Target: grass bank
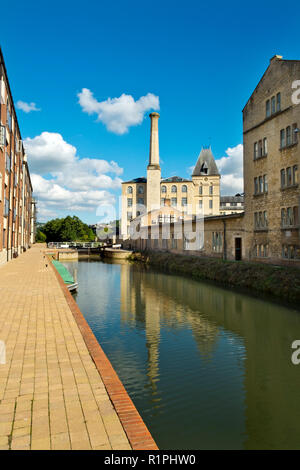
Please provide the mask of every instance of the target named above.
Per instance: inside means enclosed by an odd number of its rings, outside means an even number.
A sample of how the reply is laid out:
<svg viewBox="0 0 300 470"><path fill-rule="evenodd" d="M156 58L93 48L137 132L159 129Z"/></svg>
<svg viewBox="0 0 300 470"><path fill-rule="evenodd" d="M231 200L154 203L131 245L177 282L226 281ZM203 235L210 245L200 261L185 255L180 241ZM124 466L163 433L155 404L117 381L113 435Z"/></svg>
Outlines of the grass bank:
<svg viewBox="0 0 300 470"><path fill-rule="evenodd" d="M162 252L147 252L143 253L135 253L130 256L129 260L133 262L141 262L169 273L187 275L197 280L205 280L214 281L224 286L235 287L242 289L249 289L253 293L262 293L292 304L300 306L300 269L294 267L276 266L259 263L254 263L227 261L211 258L203 258L195 256L181 255Z"/></svg>

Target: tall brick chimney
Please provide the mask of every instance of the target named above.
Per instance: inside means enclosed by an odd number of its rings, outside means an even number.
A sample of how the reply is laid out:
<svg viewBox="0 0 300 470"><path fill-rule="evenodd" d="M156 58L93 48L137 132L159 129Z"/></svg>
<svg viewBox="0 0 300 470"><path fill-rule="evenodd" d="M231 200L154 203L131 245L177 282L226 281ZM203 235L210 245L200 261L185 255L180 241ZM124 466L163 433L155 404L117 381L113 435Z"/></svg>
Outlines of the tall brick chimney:
<svg viewBox="0 0 300 470"><path fill-rule="evenodd" d="M149 163L147 167L147 212L160 208L160 192L161 170L159 163L159 148L158 125L158 120L160 116L158 113L154 112L150 114L151 123L150 140Z"/></svg>
<svg viewBox="0 0 300 470"><path fill-rule="evenodd" d="M158 112L154 112L149 115L151 120L150 144L149 161L149 165L159 165L159 147L158 126L158 120L160 116Z"/></svg>

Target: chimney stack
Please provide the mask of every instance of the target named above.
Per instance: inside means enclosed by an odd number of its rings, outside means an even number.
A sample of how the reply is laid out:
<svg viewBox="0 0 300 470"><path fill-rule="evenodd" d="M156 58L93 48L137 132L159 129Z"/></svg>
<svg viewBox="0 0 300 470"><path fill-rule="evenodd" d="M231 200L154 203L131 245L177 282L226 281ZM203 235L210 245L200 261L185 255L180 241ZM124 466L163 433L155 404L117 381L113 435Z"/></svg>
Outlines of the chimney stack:
<svg viewBox="0 0 300 470"><path fill-rule="evenodd" d="M149 165L151 166L155 166L159 167L159 148L158 127L158 120L160 116L158 112L154 112L150 114L151 122L150 146L149 159Z"/></svg>

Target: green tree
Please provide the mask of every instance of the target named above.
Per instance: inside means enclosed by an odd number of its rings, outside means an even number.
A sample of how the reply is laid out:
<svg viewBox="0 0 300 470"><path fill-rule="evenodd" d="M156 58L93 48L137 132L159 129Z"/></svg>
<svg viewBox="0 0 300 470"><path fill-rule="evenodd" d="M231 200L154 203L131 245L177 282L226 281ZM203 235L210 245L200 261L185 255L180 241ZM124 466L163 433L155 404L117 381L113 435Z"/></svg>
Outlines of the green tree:
<svg viewBox="0 0 300 470"><path fill-rule="evenodd" d="M77 216L68 216L61 219L53 219L46 223L43 227L43 231L46 236L46 242L57 242L84 241L94 241L95 237L94 233L90 227L82 222Z"/></svg>
<svg viewBox="0 0 300 470"><path fill-rule="evenodd" d="M47 238L45 234L40 230L37 230L36 235L36 237L35 238L37 243L42 243L46 242L46 238Z"/></svg>

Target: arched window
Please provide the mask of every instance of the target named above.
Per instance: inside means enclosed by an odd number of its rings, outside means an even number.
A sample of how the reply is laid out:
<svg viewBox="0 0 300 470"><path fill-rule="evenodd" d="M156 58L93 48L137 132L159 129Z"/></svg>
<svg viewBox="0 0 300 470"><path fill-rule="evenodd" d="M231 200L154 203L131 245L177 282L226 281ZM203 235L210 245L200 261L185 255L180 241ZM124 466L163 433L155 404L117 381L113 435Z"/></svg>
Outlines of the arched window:
<svg viewBox="0 0 300 470"><path fill-rule="evenodd" d="M168 192L167 191L167 189L165 185L164 184L161 188L161 192L164 193Z"/></svg>
<svg viewBox="0 0 300 470"><path fill-rule="evenodd" d="M172 193L177 193L177 187L174 185L172 185L171 190Z"/></svg>
<svg viewBox="0 0 300 470"><path fill-rule="evenodd" d="M127 191L128 194L132 194L133 190L132 186L128 186Z"/></svg>
<svg viewBox="0 0 300 470"><path fill-rule="evenodd" d="M184 185L182 187L182 192L186 193L187 191L187 187L188 186Z"/></svg>
<svg viewBox="0 0 300 470"><path fill-rule="evenodd" d="M139 194L143 194L144 192L144 187L143 186L139 186L138 188L138 192Z"/></svg>

